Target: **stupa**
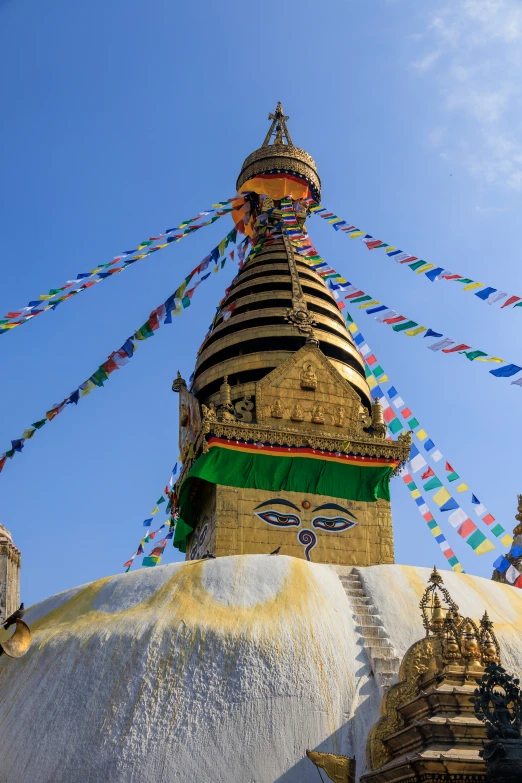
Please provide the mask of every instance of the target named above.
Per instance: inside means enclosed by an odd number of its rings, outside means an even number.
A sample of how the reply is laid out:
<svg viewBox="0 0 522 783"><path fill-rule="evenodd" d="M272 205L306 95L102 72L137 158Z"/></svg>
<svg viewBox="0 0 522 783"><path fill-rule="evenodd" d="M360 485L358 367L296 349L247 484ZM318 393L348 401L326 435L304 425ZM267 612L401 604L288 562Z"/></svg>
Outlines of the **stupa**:
<svg viewBox="0 0 522 783"><path fill-rule="evenodd" d="M233 217L254 245L225 296L197 357L192 386L179 375L172 386L179 396L182 473L176 489L180 512L174 543L185 555L185 562L133 571L67 590L32 607L25 615L34 636L30 652L19 661L0 659L0 779L9 782L86 783L318 783L318 777L344 783L366 778L378 783L417 766L393 760L413 741L422 755L451 753L451 742L457 741L459 756L455 779L438 763L436 781L482 781L476 733L466 769L468 719L461 722L452 702L451 730L434 731L427 749L409 724L395 740L388 722L378 742L388 743L392 761L366 753L383 707L390 713L394 692L401 695L392 720L407 712L404 687L394 691L403 658L413 681L410 648L426 635L419 606L430 577L429 569L394 564L389 482L409 456L409 436L388 441L380 404L372 402L362 359L322 278L303 263L282 227L289 224L306 231L306 197L320 195L321 184L313 158L291 142L282 106L276 107L264 145L245 160L236 186L249 197ZM452 614L447 623L473 652L473 623L488 612L503 667L514 673L522 667L522 593L511 586L469 575L444 572L445 585L466 624ZM424 677L442 705L435 718L444 722L444 676ZM413 717L424 716L425 698L415 684ZM469 687L466 672L460 685Z"/></svg>

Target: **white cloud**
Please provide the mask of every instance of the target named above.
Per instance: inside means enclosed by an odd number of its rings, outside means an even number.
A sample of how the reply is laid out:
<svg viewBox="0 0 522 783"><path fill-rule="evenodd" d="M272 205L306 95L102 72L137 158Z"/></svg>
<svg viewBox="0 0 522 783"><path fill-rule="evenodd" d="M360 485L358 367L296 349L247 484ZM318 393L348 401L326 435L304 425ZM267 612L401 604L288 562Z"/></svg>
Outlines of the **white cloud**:
<svg viewBox="0 0 522 783"><path fill-rule="evenodd" d="M410 65L422 76L435 78L440 98L440 106L447 114L452 131L441 134L439 129L434 130L427 139L431 146L438 148L445 146L444 154L451 150L453 158L458 157L475 177L491 184L500 183L517 190L522 190L522 68L522 0L453 0L428 18L425 31L419 34L419 45L426 53L414 60Z"/></svg>
<svg viewBox="0 0 522 783"><path fill-rule="evenodd" d="M416 68L417 70L424 71L428 70L433 67L433 66L439 58L441 54L441 50L434 50L426 55L418 61L412 63L412 67Z"/></svg>

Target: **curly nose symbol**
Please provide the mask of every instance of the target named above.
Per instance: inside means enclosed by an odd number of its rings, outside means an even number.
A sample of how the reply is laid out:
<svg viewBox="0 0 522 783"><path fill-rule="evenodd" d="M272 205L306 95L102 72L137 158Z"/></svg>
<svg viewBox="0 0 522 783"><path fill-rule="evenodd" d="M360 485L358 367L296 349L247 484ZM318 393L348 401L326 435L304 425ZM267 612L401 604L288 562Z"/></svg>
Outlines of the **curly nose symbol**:
<svg viewBox="0 0 522 783"><path fill-rule="evenodd" d="M310 552L315 546L317 542L317 538L315 533L311 530L307 529L302 529L298 534L298 540L305 548L305 555L307 560L311 562Z"/></svg>

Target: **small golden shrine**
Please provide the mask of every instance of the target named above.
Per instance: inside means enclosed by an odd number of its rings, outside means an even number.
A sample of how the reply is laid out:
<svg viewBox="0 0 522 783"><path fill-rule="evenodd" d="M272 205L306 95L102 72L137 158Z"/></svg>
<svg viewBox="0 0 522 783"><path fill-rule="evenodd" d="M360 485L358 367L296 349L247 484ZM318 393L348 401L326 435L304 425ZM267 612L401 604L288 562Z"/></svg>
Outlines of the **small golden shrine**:
<svg viewBox="0 0 522 783"><path fill-rule="evenodd" d="M426 783L442 783L448 781L471 782L486 781L486 765L480 754L486 735L485 725L477 716L471 699L488 663L500 661L500 648L486 611L480 622L460 616L458 607L443 584L442 578L435 567L420 604L426 635L406 652L401 664L398 683L386 693L381 705L381 718L370 731L367 747L369 772L361 777L361 783L408 783L415 781Z"/></svg>

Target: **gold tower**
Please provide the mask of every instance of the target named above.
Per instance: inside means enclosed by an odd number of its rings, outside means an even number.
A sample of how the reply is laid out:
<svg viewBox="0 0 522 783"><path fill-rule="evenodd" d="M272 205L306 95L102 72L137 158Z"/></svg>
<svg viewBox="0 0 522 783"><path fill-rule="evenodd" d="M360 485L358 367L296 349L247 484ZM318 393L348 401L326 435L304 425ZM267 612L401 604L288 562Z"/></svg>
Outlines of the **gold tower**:
<svg viewBox="0 0 522 783"><path fill-rule="evenodd" d="M179 376L173 390L180 392L180 444L183 470L178 486L181 515L174 541L189 559L198 558L209 551L217 556L271 552L278 549L282 553L326 563L366 565L393 562L393 537L388 485L391 473L409 456L409 438L388 441L379 403L372 404L362 359L326 282L299 257L283 224L283 211L289 204L298 226L306 233L306 197L320 198L320 183L314 159L291 143L283 110L279 103L263 146L245 160L237 184L239 192L247 192L256 218L255 247L223 298L212 328L199 350L191 391Z"/></svg>

